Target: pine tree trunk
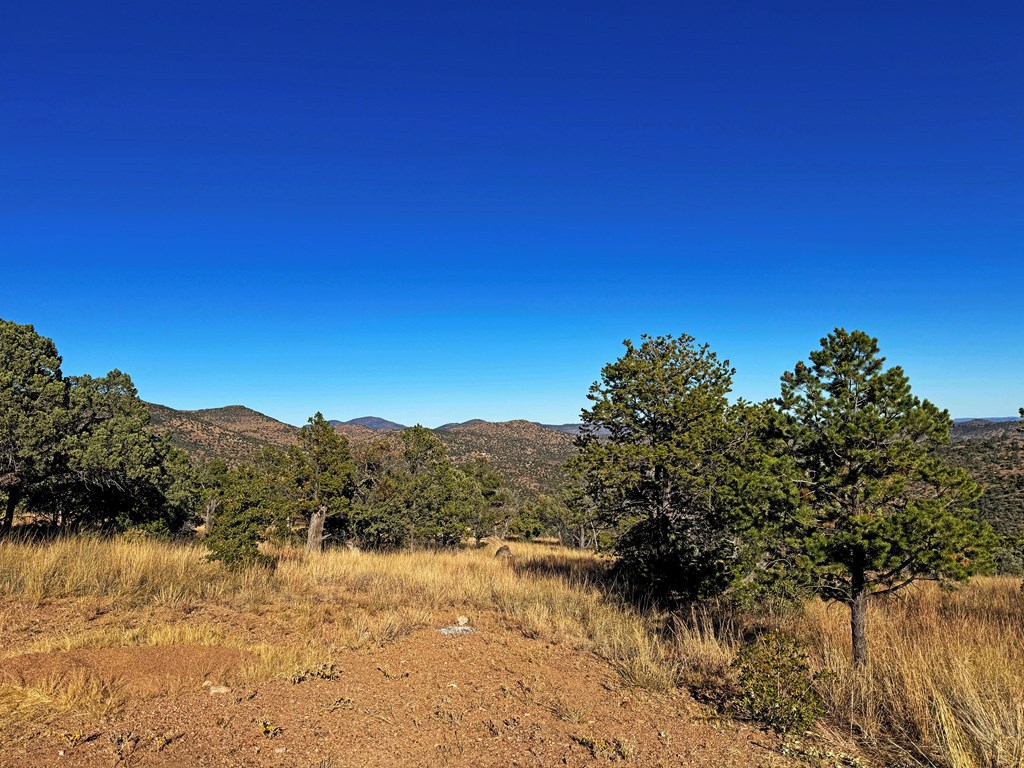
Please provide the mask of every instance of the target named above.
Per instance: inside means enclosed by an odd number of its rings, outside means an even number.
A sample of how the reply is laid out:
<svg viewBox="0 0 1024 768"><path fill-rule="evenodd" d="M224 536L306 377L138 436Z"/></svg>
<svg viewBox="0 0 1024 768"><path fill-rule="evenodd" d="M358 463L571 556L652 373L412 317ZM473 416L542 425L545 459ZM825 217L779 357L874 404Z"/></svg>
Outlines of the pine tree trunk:
<svg viewBox="0 0 1024 768"><path fill-rule="evenodd" d="M324 538L323 531L326 515L326 508L322 508L311 514L307 535L306 550L310 552L317 552L321 551Z"/></svg>
<svg viewBox="0 0 1024 768"><path fill-rule="evenodd" d="M855 590L850 603L851 617L852 648L854 665L858 668L864 668L868 661L868 644L866 632L866 613L868 593L862 586L859 590Z"/></svg>

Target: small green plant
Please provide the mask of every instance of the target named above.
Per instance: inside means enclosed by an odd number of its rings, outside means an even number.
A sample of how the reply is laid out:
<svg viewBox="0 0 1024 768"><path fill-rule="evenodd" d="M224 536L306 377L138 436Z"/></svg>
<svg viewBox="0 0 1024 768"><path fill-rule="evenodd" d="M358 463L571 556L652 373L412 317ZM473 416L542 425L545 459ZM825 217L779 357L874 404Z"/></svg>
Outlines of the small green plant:
<svg viewBox="0 0 1024 768"><path fill-rule="evenodd" d="M268 721L261 721L261 732L264 737L270 739L275 738L283 733L283 728L280 726Z"/></svg>
<svg viewBox="0 0 1024 768"><path fill-rule="evenodd" d="M824 713L822 700L814 685L826 675L822 672L812 673L807 661L807 656L799 642L782 632L774 631L741 648L733 665L737 670L742 694L730 706L731 713L758 721L780 733L803 731L811 727Z"/></svg>

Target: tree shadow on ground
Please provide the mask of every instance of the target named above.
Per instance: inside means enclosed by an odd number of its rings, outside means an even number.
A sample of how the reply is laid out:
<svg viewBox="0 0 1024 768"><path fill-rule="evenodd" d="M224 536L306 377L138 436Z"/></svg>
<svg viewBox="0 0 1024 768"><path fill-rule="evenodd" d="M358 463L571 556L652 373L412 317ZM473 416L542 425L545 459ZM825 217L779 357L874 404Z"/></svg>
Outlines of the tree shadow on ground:
<svg viewBox="0 0 1024 768"><path fill-rule="evenodd" d="M560 579L573 587L598 589L608 597L619 601L634 602L636 598L613 558L583 558L556 552L543 555L513 560L511 566L516 574L522 576L536 576Z"/></svg>

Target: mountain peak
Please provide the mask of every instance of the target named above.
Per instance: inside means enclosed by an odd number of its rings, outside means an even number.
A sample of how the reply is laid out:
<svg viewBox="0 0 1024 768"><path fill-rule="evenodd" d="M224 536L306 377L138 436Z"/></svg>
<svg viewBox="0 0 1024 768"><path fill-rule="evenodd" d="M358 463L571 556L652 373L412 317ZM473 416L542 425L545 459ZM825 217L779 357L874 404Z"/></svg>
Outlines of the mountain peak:
<svg viewBox="0 0 1024 768"><path fill-rule="evenodd" d="M346 424L360 426L376 431L400 431L407 428L405 425L379 417L373 416L364 416L344 422L334 421L329 422L333 425Z"/></svg>

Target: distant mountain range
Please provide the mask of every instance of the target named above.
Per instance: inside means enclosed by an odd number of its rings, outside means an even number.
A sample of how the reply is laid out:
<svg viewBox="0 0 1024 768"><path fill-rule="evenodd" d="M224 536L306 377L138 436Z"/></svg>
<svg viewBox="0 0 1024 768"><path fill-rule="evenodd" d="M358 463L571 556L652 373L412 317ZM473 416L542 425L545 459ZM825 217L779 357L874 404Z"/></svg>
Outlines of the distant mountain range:
<svg viewBox="0 0 1024 768"><path fill-rule="evenodd" d="M405 425L401 424L378 417L370 416L366 416L343 422L336 420L329 420L329 424L336 427L342 425L347 425L362 426L374 431L400 431L409 428Z"/></svg>
<svg viewBox="0 0 1024 768"><path fill-rule="evenodd" d="M951 440L953 443L965 440L995 438L1019 435L1019 417L1002 417L989 419L972 419L956 420L951 431Z"/></svg>
<svg viewBox="0 0 1024 768"><path fill-rule="evenodd" d="M510 484L528 492L553 492L564 482L562 465L575 451L572 433L527 421L491 422L475 419L466 422L447 424L433 430L445 445L453 462L462 463L478 458L487 458ZM178 410L156 404L149 404L152 427L171 432L172 442L199 460L222 458L228 461L244 460L265 444L285 448L296 443L298 428L242 406L192 410ZM346 421L333 420L329 422L336 432L345 436L353 447L360 448L379 438L386 438L407 427L401 424L378 417L363 417Z"/></svg>
<svg viewBox="0 0 1024 768"><path fill-rule="evenodd" d="M1019 416L1007 416L1005 417L980 417L958 418L954 419L954 423L958 423L974 421L1003 422L1012 422L1019 421Z"/></svg>
<svg viewBox="0 0 1024 768"><path fill-rule="evenodd" d="M580 424L545 425L524 420L493 422L478 419L446 424L434 429L456 464L486 457L511 485L528 492L554 492L564 481L563 463L575 453L574 436L580 432ZM969 470L988 490L981 504L984 512L1002 530L1024 531L1024 435L1018 429L1017 418L959 420L953 425L949 457ZM230 461L245 459L265 444L284 448L297 443L297 428L240 405L188 411L150 403L151 423L156 429L171 431L173 442L201 461L217 457ZM370 416L345 421L331 420L331 426L357 449L379 439L388 439L406 426L380 417Z"/></svg>

